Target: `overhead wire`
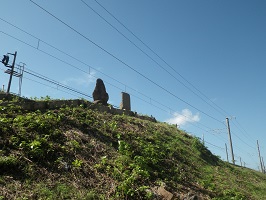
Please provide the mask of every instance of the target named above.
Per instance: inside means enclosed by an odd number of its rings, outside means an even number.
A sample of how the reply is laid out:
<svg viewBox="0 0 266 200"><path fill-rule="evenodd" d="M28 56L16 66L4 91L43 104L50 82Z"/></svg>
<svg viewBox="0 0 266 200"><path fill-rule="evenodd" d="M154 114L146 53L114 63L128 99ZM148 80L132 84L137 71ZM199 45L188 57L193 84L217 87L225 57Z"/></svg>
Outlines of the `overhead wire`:
<svg viewBox="0 0 266 200"><path fill-rule="evenodd" d="M241 131L242 134L243 132L243 136L247 138L246 139L253 141L255 144L256 140L257 139L252 138L247 132L241 125L236 118L235 119L231 121L238 130ZM234 122L235 120L236 122L237 123Z"/></svg>
<svg viewBox="0 0 266 200"><path fill-rule="evenodd" d="M133 71L156 86L159 88L172 96L177 99L191 107L195 109L212 119L220 123L222 123L221 121L205 112L202 110L193 105L182 99L173 93L154 81L150 78L140 72L110 52L96 43L80 32L50 12L32 0L28 0L30 1L42 10L70 29L83 38L88 41L95 46L103 51L107 54L115 59L125 66Z"/></svg>
<svg viewBox="0 0 266 200"><path fill-rule="evenodd" d="M24 73L26 73L41 79L53 84L57 85L58 86L71 91L87 97L91 99L93 98L93 97L82 92L68 86L58 82L45 76L38 74L30 72L26 70L24 70Z"/></svg>
<svg viewBox="0 0 266 200"><path fill-rule="evenodd" d="M29 78L27 77L23 77L23 78L31 81L42 85L53 89L58 90L67 94L80 98L80 96L75 95L69 92L67 92L58 88L59 87L56 88L46 84L40 82Z"/></svg>
<svg viewBox="0 0 266 200"><path fill-rule="evenodd" d="M251 148L253 149L257 149L254 147L253 147L247 143L243 140L242 141L241 137L238 136L238 135L231 131L231 133L241 141L246 145Z"/></svg>
<svg viewBox="0 0 266 200"><path fill-rule="evenodd" d="M204 141L204 142L216 148L221 150L225 150L225 148L220 147L209 142L205 140Z"/></svg>

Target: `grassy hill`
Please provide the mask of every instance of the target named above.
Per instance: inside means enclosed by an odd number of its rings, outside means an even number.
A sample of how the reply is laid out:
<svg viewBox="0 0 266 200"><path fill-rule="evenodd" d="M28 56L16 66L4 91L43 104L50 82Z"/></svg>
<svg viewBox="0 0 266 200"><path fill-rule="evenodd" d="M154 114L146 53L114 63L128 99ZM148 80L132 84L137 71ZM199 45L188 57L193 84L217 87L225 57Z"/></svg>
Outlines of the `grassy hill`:
<svg viewBox="0 0 266 200"><path fill-rule="evenodd" d="M0 103L0 199L164 199L181 199L231 199L235 200L246 199L266 199L266 175L252 170L232 165L222 161L211 153L197 138L193 137L171 125L159 122L154 122L124 115L116 115L91 109L82 104L76 107L66 106L57 109L29 111L21 109L20 105L10 102L4 105Z"/></svg>

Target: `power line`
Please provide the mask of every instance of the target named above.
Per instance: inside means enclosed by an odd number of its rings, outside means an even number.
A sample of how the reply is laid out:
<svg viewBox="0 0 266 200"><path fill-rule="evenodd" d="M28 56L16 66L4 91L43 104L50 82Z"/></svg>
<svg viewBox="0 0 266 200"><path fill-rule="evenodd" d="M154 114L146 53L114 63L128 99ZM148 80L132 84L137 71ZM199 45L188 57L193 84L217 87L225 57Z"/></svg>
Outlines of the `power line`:
<svg viewBox="0 0 266 200"><path fill-rule="evenodd" d="M257 141L255 139L250 136L247 132L240 124L237 120L235 117L235 119L236 123L235 124L233 119L232 121L233 123L236 127L237 128L244 134L242 135L246 137L246 139L250 140L255 143Z"/></svg>
<svg viewBox="0 0 266 200"><path fill-rule="evenodd" d="M218 149L223 150L225 149L223 148L218 146L206 141L203 141L206 143Z"/></svg>
<svg viewBox="0 0 266 200"><path fill-rule="evenodd" d="M92 99L92 97L91 96L77 90L68 86L58 82L45 76L41 75L40 75L36 73L35 74L26 70L24 70L24 72L31 75L46 81L50 83L54 84L58 86L71 91L82 95Z"/></svg>
<svg viewBox="0 0 266 200"><path fill-rule="evenodd" d="M186 104L202 113L212 119L220 123L222 123L221 121L210 115L193 105L182 99L176 95L165 88L154 81L138 71L128 64L126 63L122 60L99 45L95 42L90 39L83 34L78 31L68 24L57 17L53 14L42 7L38 4L32 0L28 0L30 1L38 7L60 22L61 23L66 26L73 31L97 47L124 65L136 73L156 86L169 94L175 98L181 101Z"/></svg>
<svg viewBox="0 0 266 200"><path fill-rule="evenodd" d="M241 141L249 147L253 149L257 149L256 148L251 146L245 142L245 141L240 138L242 137L240 137L234 133L233 132L234 136L235 136Z"/></svg>
<svg viewBox="0 0 266 200"><path fill-rule="evenodd" d="M58 90L62 92L66 93L73 96L80 98L80 96L75 95L71 93L67 92L63 90L61 90L59 89L48 85L35 80L31 79L27 77L22 77L24 78L31 81L45 86L53 89Z"/></svg>

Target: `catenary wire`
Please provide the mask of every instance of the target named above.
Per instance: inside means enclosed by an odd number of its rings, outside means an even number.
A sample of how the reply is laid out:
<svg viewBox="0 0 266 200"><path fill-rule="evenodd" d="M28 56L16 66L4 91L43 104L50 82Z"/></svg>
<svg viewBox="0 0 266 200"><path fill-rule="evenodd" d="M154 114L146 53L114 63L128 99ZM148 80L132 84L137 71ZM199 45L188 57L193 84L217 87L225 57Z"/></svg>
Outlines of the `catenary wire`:
<svg viewBox="0 0 266 200"><path fill-rule="evenodd" d="M244 137L245 135L246 139L250 140L255 143L256 140L249 135L245 129L241 126L239 122L235 119L236 120L232 120L231 121L237 129L241 131L241 134L242 132ZM234 121L235 121L237 122L235 123Z"/></svg>
<svg viewBox="0 0 266 200"><path fill-rule="evenodd" d="M243 140L242 141L241 137L238 136L238 135L231 131L232 134L245 144L249 147L253 149L257 149L254 147L253 147L247 143Z"/></svg>
<svg viewBox="0 0 266 200"><path fill-rule="evenodd" d="M58 90L67 94L80 98L80 96L75 95L69 92L67 92L58 88L59 87L56 88L48 85L35 80L31 79L27 77L22 77L24 78L31 81L42 85L53 89Z"/></svg>
<svg viewBox="0 0 266 200"><path fill-rule="evenodd" d="M30 72L26 70L24 70L24 73L26 73L41 79L53 84L54 84L61 87L76 93L80 94L89 98L92 99L92 97L91 96L77 90L68 86L58 82L54 80L50 79L47 77L38 75Z"/></svg>

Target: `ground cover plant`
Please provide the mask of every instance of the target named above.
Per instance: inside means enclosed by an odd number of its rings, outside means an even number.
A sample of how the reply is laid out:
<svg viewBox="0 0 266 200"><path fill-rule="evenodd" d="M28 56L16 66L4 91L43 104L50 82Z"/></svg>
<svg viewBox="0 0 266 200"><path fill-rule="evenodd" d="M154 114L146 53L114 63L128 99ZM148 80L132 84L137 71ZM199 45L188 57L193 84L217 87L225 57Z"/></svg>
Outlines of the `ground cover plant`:
<svg viewBox="0 0 266 200"><path fill-rule="evenodd" d="M115 115L88 108L85 104L76 107L66 106L52 110L45 110L27 111L12 102L0 107L0 199L163 199L156 192L158 187L162 187L174 195L173 199L182 199L191 194L203 199L231 199L235 200L248 199L264 199L266 195L266 175L246 168L234 166L222 161L205 147L198 138L193 137L171 125L159 122L154 122L124 115ZM45 101L53 101L46 98Z"/></svg>

